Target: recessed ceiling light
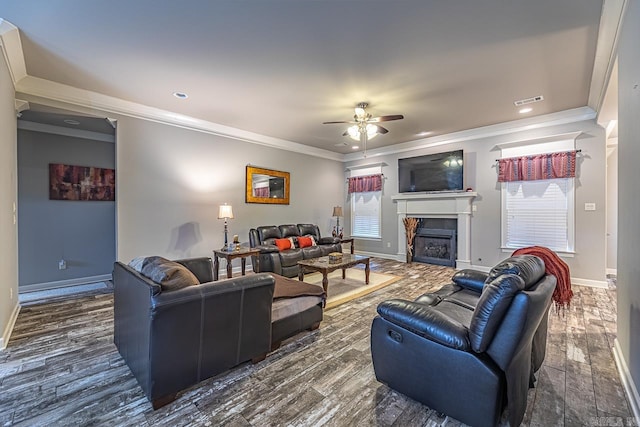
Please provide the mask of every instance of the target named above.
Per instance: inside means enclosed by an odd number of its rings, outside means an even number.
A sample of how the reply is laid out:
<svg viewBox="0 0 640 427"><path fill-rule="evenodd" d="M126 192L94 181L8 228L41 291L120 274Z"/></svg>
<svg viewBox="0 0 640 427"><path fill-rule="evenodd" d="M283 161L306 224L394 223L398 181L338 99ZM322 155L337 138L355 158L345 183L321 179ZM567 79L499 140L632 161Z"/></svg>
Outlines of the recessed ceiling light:
<svg viewBox="0 0 640 427"><path fill-rule="evenodd" d="M76 120L70 119L64 119L63 122L70 125L76 125L76 126L80 124L80 122Z"/></svg>
<svg viewBox="0 0 640 427"><path fill-rule="evenodd" d="M530 107L526 107L519 110L520 115L521 114L523 114L528 113L532 111L532 108Z"/></svg>
<svg viewBox="0 0 640 427"><path fill-rule="evenodd" d="M177 98L181 99L185 99L189 97L188 96L186 93L180 92L174 92L173 95Z"/></svg>
<svg viewBox="0 0 640 427"><path fill-rule="evenodd" d="M430 131L423 131L418 133L417 132L416 136L422 137L430 135L434 132Z"/></svg>
<svg viewBox="0 0 640 427"><path fill-rule="evenodd" d="M358 145L354 145L353 144L352 149L355 150L359 149L359 146Z"/></svg>

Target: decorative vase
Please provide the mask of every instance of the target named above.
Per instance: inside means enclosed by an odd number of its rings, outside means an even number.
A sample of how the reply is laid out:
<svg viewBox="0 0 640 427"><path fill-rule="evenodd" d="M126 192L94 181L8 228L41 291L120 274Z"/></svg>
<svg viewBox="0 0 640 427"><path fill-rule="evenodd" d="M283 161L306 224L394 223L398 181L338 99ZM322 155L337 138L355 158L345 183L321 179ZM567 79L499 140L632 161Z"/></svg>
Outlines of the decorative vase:
<svg viewBox="0 0 640 427"><path fill-rule="evenodd" d="M333 237L337 237L337 234L336 227L333 227L332 234Z"/></svg>
<svg viewBox="0 0 640 427"><path fill-rule="evenodd" d="M341 228L339 234L338 238L339 237L341 240L343 237L343 228Z"/></svg>

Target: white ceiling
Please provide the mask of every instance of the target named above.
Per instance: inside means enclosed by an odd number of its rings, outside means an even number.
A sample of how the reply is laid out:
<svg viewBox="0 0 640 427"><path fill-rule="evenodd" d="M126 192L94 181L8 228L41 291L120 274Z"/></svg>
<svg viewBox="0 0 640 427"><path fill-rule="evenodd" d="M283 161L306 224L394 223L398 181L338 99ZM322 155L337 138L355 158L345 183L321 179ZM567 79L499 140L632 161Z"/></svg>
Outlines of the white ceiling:
<svg viewBox="0 0 640 427"><path fill-rule="evenodd" d="M544 98L528 116L547 114L588 105L603 0L537 0L533 1L469 0L442 1L324 0L255 0L166 2L154 0L114 0L98 2L82 0L3 0L0 4L0 17L19 27L27 75L256 133L342 153L351 152L350 146L343 146L345 125L322 125L323 121L350 120L356 103L367 100L373 115L403 114L405 119L384 124L390 132L369 142L369 149L425 138L417 134L427 131L439 135L523 118L513 101L543 94ZM177 90L190 96L182 101L171 95Z"/></svg>

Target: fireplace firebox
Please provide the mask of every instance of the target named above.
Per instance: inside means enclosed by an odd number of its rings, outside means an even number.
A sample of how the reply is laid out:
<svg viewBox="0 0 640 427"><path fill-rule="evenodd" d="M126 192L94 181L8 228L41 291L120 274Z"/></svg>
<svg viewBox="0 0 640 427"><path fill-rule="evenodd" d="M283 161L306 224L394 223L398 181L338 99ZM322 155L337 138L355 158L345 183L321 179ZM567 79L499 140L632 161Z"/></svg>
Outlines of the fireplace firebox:
<svg viewBox="0 0 640 427"><path fill-rule="evenodd" d="M456 230L449 229L417 228L414 240L413 260L415 261L438 265L449 266L456 267Z"/></svg>

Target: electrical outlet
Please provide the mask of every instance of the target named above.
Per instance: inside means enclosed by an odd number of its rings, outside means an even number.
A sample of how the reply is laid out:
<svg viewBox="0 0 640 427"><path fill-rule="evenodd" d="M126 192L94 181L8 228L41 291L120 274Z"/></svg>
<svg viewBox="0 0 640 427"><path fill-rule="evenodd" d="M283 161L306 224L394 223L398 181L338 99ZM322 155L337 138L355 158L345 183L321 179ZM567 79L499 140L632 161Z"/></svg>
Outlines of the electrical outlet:
<svg viewBox="0 0 640 427"><path fill-rule="evenodd" d="M594 203L585 203L584 206L585 211L595 211L596 209L596 204Z"/></svg>
<svg viewBox="0 0 640 427"><path fill-rule="evenodd" d="M473 204L472 207L472 212L476 212L477 210L477 205Z"/></svg>
<svg viewBox="0 0 640 427"><path fill-rule="evenodd" d="M58 264L59 271L60 270L65 270L67 268L67 264L65 260L63 259L61 259Z"/></svg>
<svg viewBox="0 0 640 427"><path fill-rule="evenodd" d="M387 242L387 248L390 248L391 246L391 242Z"/></svg>

